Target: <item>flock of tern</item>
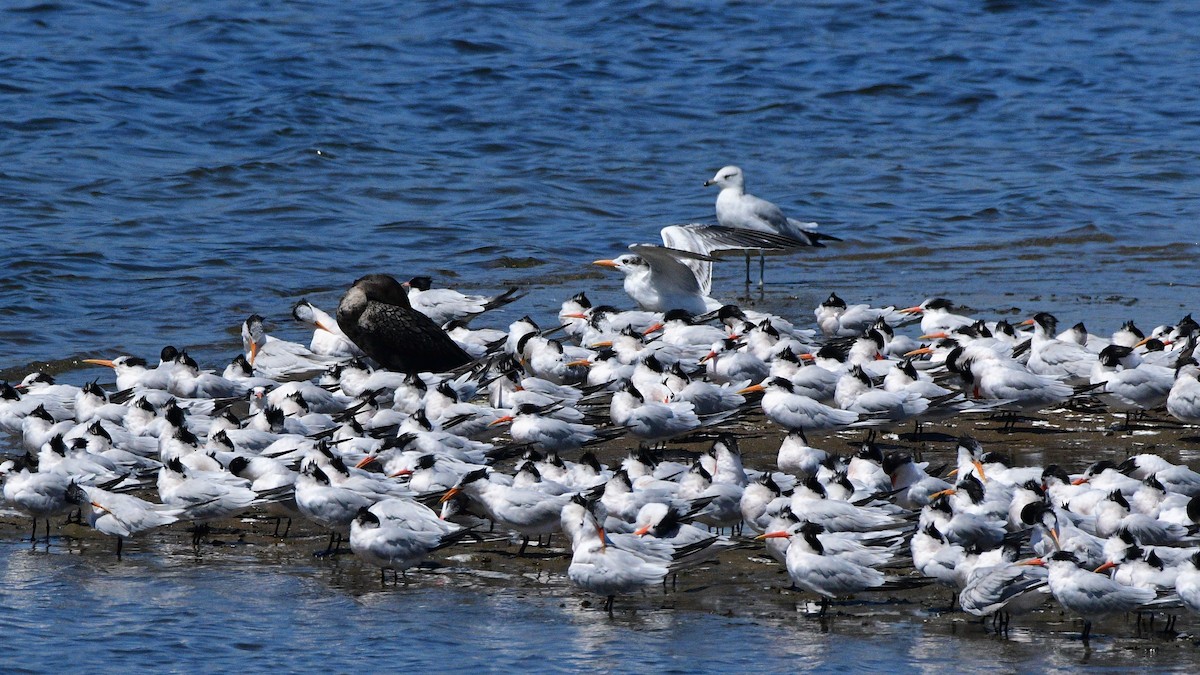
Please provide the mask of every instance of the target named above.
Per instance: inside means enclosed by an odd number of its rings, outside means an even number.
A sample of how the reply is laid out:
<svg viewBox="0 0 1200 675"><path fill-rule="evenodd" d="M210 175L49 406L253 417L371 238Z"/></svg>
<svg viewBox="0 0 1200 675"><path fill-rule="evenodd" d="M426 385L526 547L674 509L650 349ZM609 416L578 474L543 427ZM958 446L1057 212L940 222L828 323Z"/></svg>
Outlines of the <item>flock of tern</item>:
<svg viewBox="0 0 1200 675"><path fill-rule="evenodd" d="M1052 599L1084 621L1086 641L1093 619L1118 612L1200 612L1200 474L1150 453L1077 467L1019 466L964 435L949 473L873 444L876 433L903 425L1004 416L1011 427L1022 413L1103 406L1132 420L1160 409L1184 424L1200 423L1200 368L1191 356L1199 326L1189 317L1144 333L1130 322L1103 338L1078 325L1059 333L1055 316L1042 312L1017 325L962 315L938 297L907 308L849 305L833 293L815 309L815 326L717 301L711 295L711 264L725 254L783 253L833 240L745 192L740 169L725 166L716 176L718 224L665 227L662 245L634 244L629 254L594 264L620 270L637 310L593 304L584 292L564 301L552 328L523 317L503 329L475 328L472 319L521 297L515 289L495 297L465 295L418 276L405 284L379 273L356 280L332 316L302 299L292 315L314 330L308 346L270 336L257 314L242 324L243 351L220 374L202 369L186 351L166 346L155 364L131 355L86 361L113 369L115 387L61 385L42 372L0 386L0 425L20 440L1 466L4 501L50 534L50 517L71 514L117 542L175 523L189 523L197 547L213 522L257 514L288 522L301 517L330 532L329 554L343 542L367 564L402 573L450 544L470 545L501 531L529 541L561 533L571 542L570 582L607 599L656 585L736 549L764 550L785 567L794 587L823 599L937 583L956 590L962 610L1003 623ZM738 435L762 430L760 414L783 435L775 465L750 468L742 464ZM810 445L807 432L860 429L866 438L851 457ZM690 462L663 461L666 443L703 447Z"/></svg>

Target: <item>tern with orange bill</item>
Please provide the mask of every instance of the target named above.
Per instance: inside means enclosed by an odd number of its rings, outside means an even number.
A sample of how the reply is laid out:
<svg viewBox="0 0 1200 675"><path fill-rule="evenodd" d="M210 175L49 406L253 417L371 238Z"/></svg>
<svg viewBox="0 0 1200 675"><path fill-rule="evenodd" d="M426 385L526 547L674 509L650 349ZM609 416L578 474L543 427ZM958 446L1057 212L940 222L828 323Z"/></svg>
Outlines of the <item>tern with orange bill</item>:
<svg viewBox="0 0 1200 675"><path fill-rule="evenodd" d="M478 504L484 513L498 527L516 532L524 538L518 555L523 554L530 537L552 534L561 530L560 517L563 506L570 500L571 494L550 495L534 489L505 486L489 480L490 470L485 468L469 472L440 498L443 503L461 493L467 495L473 503Z"/></svg>
<svg viewBox="0 0 1200 675"><path fill-rule="evenodd" d="M309 347L310 351L320 356L341 357L361 357L366 355L346 335L337 323L336 319L307 300L302 299L292 307L292 316L297 321L311 326L315 329Z"/></svg>
<svg viewBox="0 0 1200 675"><path fill-rule="evenodd" d="M603 609L611 615L616 595L624 594L649 586L660 584L671 570L670 564L655 560L609 545L605 532L589 509L582 497L576 496L563 503L559 511L559 528L571 537L573 554L566 576L578 587L607 598Z"/></svg>
<svg viewBox="0 0 1200 675"><path fill-rule="evenodd" d="M916 315L921 316L920 326L922 333L926 334L949 330L963 326L969 326L975 321L969 317L954 313L955 307L951 301L943 298L928 298L918 305L899 310L899 314Z"/></svg>
<svg viewBox="0 0 1200 675"><path fill-rule="evenodd" d="M847 427L859 421L859 414L825 405L813 399L795 392L795 388L789 380L777 377L768 379L765 383L753 385L737 392L743 395L750 393L765 392L761 401L762 410L767 418L787 431L809 431L834 429Z"/></svg>
<svg viewBox="0 0 1200 675"><path fill-rule="evenodd" d="M1093 620L1112 614L1123 613L1139 609L1154 601L1157 595L1154 590L1122 585L1106 575L1082 569L1076 556L1066 551L1058 551L1046 559L1036 558L1024 562L1028 565L1044 566L1049 570L1048 585L1055 599L1067 610L1082 617L1084 622L1082 637L1085 646L1089 643Z"/></svg>
<svg viewBox="0 0 1200 675"><path fill-rule="evenodd" d="M811 522L804 522L792 531L772 531L760 535L755 539L790 538L785 561L789 577L794 586L821 596L821 614L826 613L831 599L871 590L897 590L925 585L923 580L890 577L873 567L860 564L846 557L826 552L826 548L818 537L826 528Z"/></svg>
<svg viewBox="0 0 1200 675"><path fill-rule="evenodd" d="M82 486L71 482L67 488L65 496L67 502L80 507L83 517L92 528L117 539L116 555L120 559L124 540L145 531L174 523L182 516L183 510L149 502L133 496L112 492L96 487Z"/></svg>
<svg viewBox="0 0 1200 675"><path fill-rule="evenodd" d="M629 247L632 252L613 259L595 260L594 265L615 269L624 275L624 290L644 310L662 312L678 308L697 315L719 307L721 303L709 296L708 283L702 285L692 268L685 264L684 260L697 260L711 263L716 259L709 256L652 244L633 244Z"/></svg>
<svg viewBox="0 0 1200 675"><path fill-rule="evenodd" d="M511 414L502 416L493 421L493 426L512 422L509 433L515 443L531 445L539 450L555 452L578 449L597 438L596 430L590 425L570 422L541 414L541 407L527 403L518 405Z"/></svg>
<svg viewBox="0 0 1200 675"><path fill-rule="evenodd" d="M386 579L385 570L392 570L394 580L397 573L401 573L425 560L431 553L456 543L469 534L470 530L441 520L427 507L411 500L389 499L360 509L350 526L349 543L352 552L363 561L381 568L381 583ZM429 512L425 517L412 517L412 511Z"/></svg>
<svg viewBox="0 0 1200 675"><path fill-rule="evenodd" d="M242 335L244 356L256 375L281 381L286 380L303 380L316 376L335 363L337 359L319 356L301 344L279 339L267 334L264 325L264 318L257 314L252 314L242 323Z"/></svg>

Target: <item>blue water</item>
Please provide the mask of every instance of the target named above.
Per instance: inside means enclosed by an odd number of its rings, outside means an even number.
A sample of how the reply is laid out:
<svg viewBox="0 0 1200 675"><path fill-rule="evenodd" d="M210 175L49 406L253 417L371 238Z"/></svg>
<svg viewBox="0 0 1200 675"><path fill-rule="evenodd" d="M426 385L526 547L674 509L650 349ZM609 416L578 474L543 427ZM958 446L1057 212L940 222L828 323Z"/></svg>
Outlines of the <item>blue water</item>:
<svg viewBox="0 0 1200 675"><path fill-rule="evenodd" d="M1130 317L1147 329L1196 309L1200 177L1200 5L1190 0L1143 2L571 2L552 7L520 2L29 2L0 8L0 363L5 377L18 377L37 365L70 370L73 358L131 353L153 357L166 342L188 347L206 365L219 367L240 349L237 326L252 311L269 317L277 334L304 339L287 312L302 296L330 309L350 281L368 271L433 275L444 284L494 291L515 283L530 295L483 324L501 325L522 313L545 319L574 291L624 306L619 280L587 265L636 241L655 241L662 225L711 220L714 193L700 185L725 163L743 166L751 190L846 241L819 253L770 263L767 290L747 300L800 319L833 289L849 300L909 305L942 294L986 315L1022 316L1044 309L1103 333ZM270 600L279 613L331 606L352 625L374 625L396 614L345 597L294 572ZM663 650L699 625L737 632L740 624L706 616L668 614L663 632L616 626L607 641L634 640L659 655L645 663L612 646L613 670L672 663ZM461 616L516 613L526 636L565 621L545 599L478 607ZM431 594L414 602L412 622L455 625L454 604ZM715 295L739 297L743 270L736 261L719 266ZM46 626L80 619L74 596L45 615ZM154 583L186 600L195 577L166 575ZM251 608L217 604L193 622L222 621ZM117 623L139 610L98 598ZM236 573L208 569L228 585L242 584ZM765 669L792 670L785 654ZM34 602L29 588L5 600ZM80 382L97 371L73 371L65 377ZM319 663L347 667L324 651ZM311 667L301 652L287 664Z"/></svg>

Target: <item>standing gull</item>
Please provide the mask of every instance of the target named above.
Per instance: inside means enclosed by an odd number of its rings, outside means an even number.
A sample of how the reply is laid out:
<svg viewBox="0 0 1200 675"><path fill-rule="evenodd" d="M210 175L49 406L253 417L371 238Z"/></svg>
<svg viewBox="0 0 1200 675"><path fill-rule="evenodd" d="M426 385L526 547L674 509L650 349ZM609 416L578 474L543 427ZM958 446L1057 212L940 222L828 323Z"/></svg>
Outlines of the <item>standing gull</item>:
<svg viewBox="0 0 1200 675"><path fill-rule="evenodd" d="M778 205L745 192L743 171L737 166L725 166L711 179L705 182L705 186L718 185L721 189L715 204L717 220L720 225L728 228L770 233L783 236L792 240L791 250L804 247L824 247L823 240L840 241L835 237L814 232L818 224L811 222L803 222L787 217ZM758 249L760 256L760 286L763 286L764 249ZM749 266L750 248L745 251L747 264L747 284L750 280Z"/></svg>

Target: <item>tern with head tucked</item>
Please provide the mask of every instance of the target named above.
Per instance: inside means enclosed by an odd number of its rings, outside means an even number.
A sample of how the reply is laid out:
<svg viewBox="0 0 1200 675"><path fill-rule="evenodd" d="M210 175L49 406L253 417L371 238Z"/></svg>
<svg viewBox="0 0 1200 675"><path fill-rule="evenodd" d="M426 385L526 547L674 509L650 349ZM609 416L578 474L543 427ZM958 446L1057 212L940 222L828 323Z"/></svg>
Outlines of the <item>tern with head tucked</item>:
<svg viewBox="0 0 1200 675"><path fill-rule="evenodd" d="M334 318L307 300L302 299L292 307L292 316L296 321L310 325L315 329L309 347L310 351L320 356L343 357L360 357L365 355L346 335Z"/></svg>

